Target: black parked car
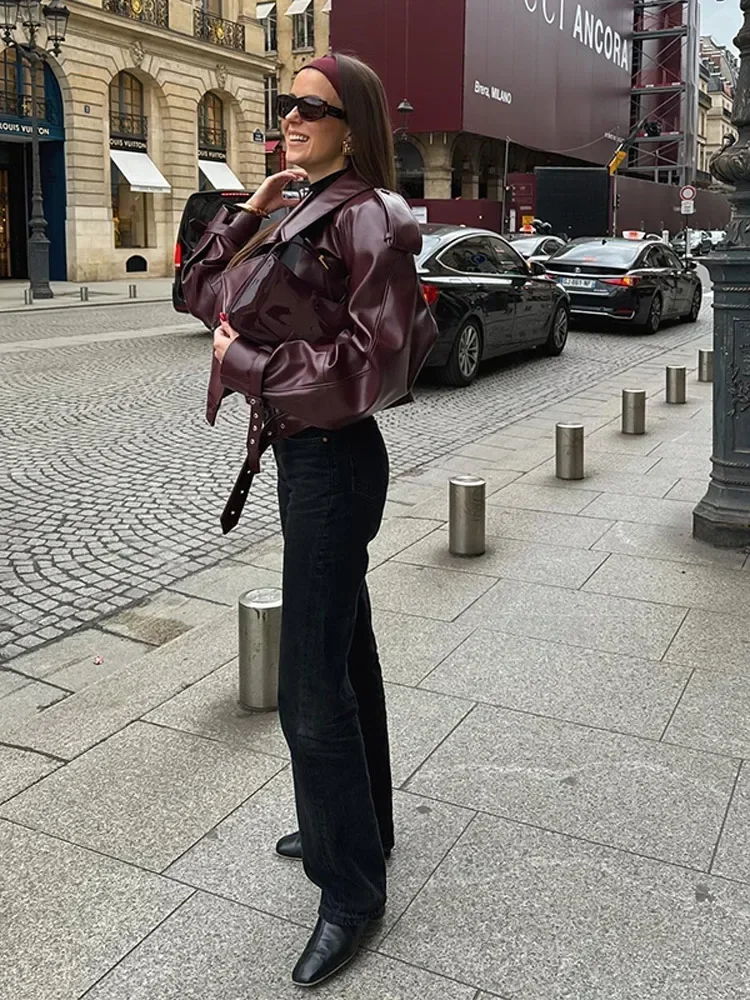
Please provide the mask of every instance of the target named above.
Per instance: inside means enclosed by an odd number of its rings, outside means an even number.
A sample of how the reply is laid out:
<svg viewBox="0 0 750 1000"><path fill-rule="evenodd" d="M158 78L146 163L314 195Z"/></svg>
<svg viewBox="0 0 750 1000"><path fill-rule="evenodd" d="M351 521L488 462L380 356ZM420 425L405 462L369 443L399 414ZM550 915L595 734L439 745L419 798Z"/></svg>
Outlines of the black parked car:
<svg viewBox="0 0 750 1000"><path fill-rule="evenodd" d="M602 316L630 323L651 334L656 333L665 318L678 318L695 323L700 312L702 299L702 286L693 261L681 261L669 247L662 243L646 243L617 238L581 238L570 243L547 262L547 272L569 292L572 314Z"/></svg>
<svg viewBox="0 0 750 1000"><path fill-rule="evenodd" d="M417 261L425 297L438 323L439 338L427 362L427 367L439 367L443 382L463 387L475 380L482 359L537 346L550 355L560 355L567 340L569 320L569 299L567 293L547 276L542 265L526 262L506 240L489 231L437 224L421 225L423 247Z"/></svg>

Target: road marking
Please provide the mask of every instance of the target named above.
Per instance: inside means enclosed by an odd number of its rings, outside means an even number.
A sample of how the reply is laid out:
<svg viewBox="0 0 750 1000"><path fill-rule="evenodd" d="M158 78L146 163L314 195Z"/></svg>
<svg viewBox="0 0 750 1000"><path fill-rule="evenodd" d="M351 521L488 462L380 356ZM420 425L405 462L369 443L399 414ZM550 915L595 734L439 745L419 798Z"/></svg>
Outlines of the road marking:
<svg viewBox="0 0 750 1000"><path fill-rule="evenodd" d="M198 333L205 329L198 323L186 323L178 325L164 327L146 328L139 330L115 331L31 340L14 341L0 345L0 354L9 354L20 353L32 350L50 349L62 346L78 346L93 343L104 343L122 340L133 340L191 332Z"/></svg>

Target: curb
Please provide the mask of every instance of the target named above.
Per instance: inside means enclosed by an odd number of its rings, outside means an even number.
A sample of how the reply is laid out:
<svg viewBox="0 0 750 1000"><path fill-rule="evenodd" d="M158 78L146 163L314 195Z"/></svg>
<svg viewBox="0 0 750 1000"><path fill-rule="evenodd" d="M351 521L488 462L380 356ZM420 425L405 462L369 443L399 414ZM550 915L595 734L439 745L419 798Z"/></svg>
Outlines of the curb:
<svg viewBox="0 0 750 1000"><path fill-rule="evenodd" d="M113 300L80 302L63 302L57 305L35 305L4 308L0 307L0 315L39 312L52 312L80 308L95 308L105 306L139 305L172 302L171 295L166 297L154 298L119 299Z"/></svg>

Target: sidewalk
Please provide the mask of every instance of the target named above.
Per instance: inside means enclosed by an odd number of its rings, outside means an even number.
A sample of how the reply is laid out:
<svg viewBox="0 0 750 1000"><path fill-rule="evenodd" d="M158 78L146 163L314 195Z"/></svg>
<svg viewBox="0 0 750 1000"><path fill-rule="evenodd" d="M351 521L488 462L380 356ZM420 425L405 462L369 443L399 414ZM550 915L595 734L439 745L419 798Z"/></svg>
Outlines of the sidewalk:
<svg viewBox="0 0 750 1000"><path fill-rule="evenodd" d="M359 961L315 996L337 1000L736 1000L750 999L750 779L742 759L750 753L750 565L746 553L714 550L691 539L691 510L706 488L710 456L711 387L695 381L698 340L499 431L392 484L387 520L373 548L370 584L388 691L398 823L387 914ZM316 893L296 866L273 856L274 839L295 826L287 753L275 715L245 715L236 708L236 598L248 587L279 584L280 550L275 538L66 640L14 659L0 678L0 889L0 981L9 1000L278 1000L299 996L288 975L315 919ZM488 552L469 562L447 555L446 482L451 473L479 472L488 479ZM587 479L569 484L554 479L553 427L557 420L580 419L587 428ZM618 433L621 388L648 389L648 435L630 438ZM663 403L664 365L685 363L690 370L687 405Z"/></svg>
<svg viewBox="0 0 750 1000"><path fill-rule="evenodd" d="M132 302L155 302L172 301L172 278L156 278L135 274L122 280L91 282L49 282L55 298L35 300L31 305L25 305L24 294L29 287L28 280L9 280L0 282L0 313L26 312L98 305L122 304ZM132 283L138 287L136 299L129 298L129 287ZM87 303L81 300L81 288L87 288L89 297Z"/></svg>

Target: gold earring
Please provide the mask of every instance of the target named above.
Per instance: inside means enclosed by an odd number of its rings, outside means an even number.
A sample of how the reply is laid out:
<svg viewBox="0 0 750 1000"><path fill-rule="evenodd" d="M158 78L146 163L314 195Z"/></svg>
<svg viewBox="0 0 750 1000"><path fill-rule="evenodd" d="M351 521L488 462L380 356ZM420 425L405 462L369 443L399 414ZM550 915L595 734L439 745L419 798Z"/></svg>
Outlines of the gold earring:
<svg viewBox="0 0 750 1000"><path fill-rule="evenodd" d="M351 137L347 137L344 141L342 147L342 153L344 156L351 157L354 155L354 146Z"/></svg>

